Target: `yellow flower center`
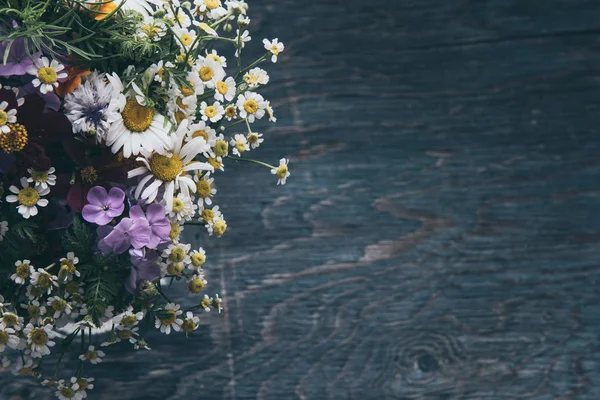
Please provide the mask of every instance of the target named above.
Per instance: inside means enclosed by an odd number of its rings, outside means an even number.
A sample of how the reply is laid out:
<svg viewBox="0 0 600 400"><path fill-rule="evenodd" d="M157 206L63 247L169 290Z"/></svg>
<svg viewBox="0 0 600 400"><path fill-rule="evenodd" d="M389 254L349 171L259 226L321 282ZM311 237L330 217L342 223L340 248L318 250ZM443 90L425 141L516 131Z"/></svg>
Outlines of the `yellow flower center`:
<svg viewBox="0 0 600 400"><path fill-rule="evenodd" d="M153 109L145 107L141 105L134 99L130 99L126 104L121 114L122 116L124 125L131 131L140 133L146 131L150 126L153 120Z"/></svg>
<svg viewBox="0 0 600 400"><path fill-rule="evenodd" d="M198 267L204 264L206 259L206 257L204 254L200 253L194 253L191 257L191 261L194 266L197 267Z"/></svg>
<svg viewBox="0 0 600 400"><path fill-rule="evenodd" d="M248 73L249 74L244 75L244 77L243 78L246 83L250 85L256 84L258 77L257 75Z"/></svg>
<svg viewBox="0 0 600 400"><path fill-rule="evenodd" d="M180 225L175 222L171 222L171 227L170 231L169 236L171 240L175 240L180 236L181 230Z"/></svg>
<svg viewBox="0 0 600 400"><path fill-rule="evenodd" d="M0 332L0 345L3 345L7 343L9 338L9 334L3 330L1 331Z"/></svg>
<svg viewBox="0 0 600 400"><path fill-rule="evenodd" d="M153 26L148 24L144 26L143 25L142 30L143 32L150 37L153 37L159 34L159 29L155 26Z"/></svg>
<svg viewBox="0 0 600 400"><path fill-rule="evenodd" d="M183 85L180 87L180 91L182 94L183 95L187 97L192 95L195 93L194 86L191 82L187 82L190 86L190 87Z"/></svg>
<svg viewBox="0 0 600 400"><path fill-rule="evenodd" d="M188 46L192 44L193 40L192 36L186 33L185 33L181 35L180 39L184 46Z"/></svg>
<svg viewBox="0 0 600 400"><path fill-rule="evenodd" d="M165 68L161 67L157 72L157 74L163 81L165 77Z"/></svg>
<svg viewBox="0 0 600 400"><path fill-rule="evenodd" d="M6 124L8 121L8 115L5 111L1 110L0 111L0 126L6 125Z"/></svg>
<svg viewBox="0 0 600 400"><path fill-rule="evenodd" d="M131 338L132 336L132 332L129 330L120 330L117 334L119 338L123 340L127 340Z"/></svg>
<svg viewBox="0 0 600 400"><path fill-rule="evenodd" d="M247 137L247 141L252 144L258 142L259 138L257 134L253 133Z"/></svg>
<svg viewBox="0 0 600 400"><path fill-rule="evenodd" d="M205 284L203 280L199 278L195 278L191 280L190 280L188 284L188 288L191 293L196 294L200 293L205 287Z"/></svg>
<svg viewBox="0 0 600 400"><path fill-rule="evenodd" d="M227 94L228 90L228 87L226 83L222 81L218 81L216 85L217 89L218 92L223 95Z"/></svg>
<svg viewBox="0 0 600 400"><path fill-rule="evenodd" d="M71 260L67 260L62 262L64 263L61 265L61 269L67 273L69 274L73 274L76 270L76 268L72 261Z"/></svg>
<svg viewBox="0 0 600 400"><path fill-rule="evenodd" d="M225 221L221 219L215 222L213 226L213 230L214 234L218 237L222 236L225 232L227 227Z"/></svg>
<svg viewBox="0 0 600 400"><path fill-rule="evenodd" d="M30 275L30 264L21 264L16 267L16 275L21 278L24 279L29 277Z"/></svg>
<svg viewBox="0 0 600 400"><path fill-rule="evenodd" d="M45 345L48 341L48 336L44 329L40 328L34 328L30 333L30 338L32 342L38 346L41 346Z"/></svg>
<svg viewBox="0 0 600 400"><path fill-rule="evenodd" d="M201 198L208 198L211 194L211 184L203 179L196 182L196 194Z"/></svg>
<svg viewBox="0 0 600 400"><path fill-rule="evenodd" d="M10 123L6 125L10 128L10 132L0 134L0 148L6 152L16 152L22 150L28 142L28 137L27 132L24 126L18 123L10 124Z"/></svg>
<svg viewBox="0 0 600 400"><path fill-rule="evenodd" d="M32 170L31 174L32 178L35 182L47 182L49 174L45 171L40 171Z"/></svg>
<svg viewBox="0 0 600 400"><path fill-rule="evenodd" d="M214 54L211 53L206 56L206 58L212 60L216 62L220 65L222 65L222 61L221 59L218 55Z"/></svg>
<svg viewBox="0 0 600 400"><path fill-rule="evenodd" d="M51 303L51 307L56 311L60 312L64 311L67 305L66 301L62 299L56 299Z"/></svg>
<svg viewBox="0 0 600 400"><path fill-rule="evenodd" d="M74 398L76 393L74 390L69 387L62 387L60 390L61 395L66 398Z"/></svg>
<svg viewBox="0 0 600 400"><path fill-rule="evenodd" d="M172 208L175 213L179 213L183 211L184 209L184 202L179 198L173 198L173 204Z"/></svg>
<svg viewBox="0 0 600 400"><path fill-rule="evenodd" d="M209 308L211 303L209 298L205 297L206 298L203 298L201 302L201 306L205 309Z"/></svg>
<svg viewBox="0 0 600 400"><path fill-rule="evenodd" d="M184 266L182 263L176 262L174 263L172 263L167 266L167 270L168 274L172 275L176 275L176 276L180 275L184 268Z"/></svg>
<svg viewBox="0 0 600 400"><path fill-rule="evenodd" d="M3 321L6 325L10 327L15 326L18 324L18 317L13 313L8 312L3 315Z"/></svg>
<svg viewBox="0 0 600 400"><path fill-rule="evenodd" d="M240 140L238 140L237 142L236 140L235 146L238 151L239 152L241 153L246 151L246 144L244 141Z"/></svg>
<svg viewBox="0 0 600 400"><path fill-rule="evenodd" d="M39 194L34 188L28 187L21 190L17 196L20 204L30 207L34 206L40 198Z"/></svg>
<svg viewBox="0 0 600 400"><path fill-rule="evenodd" d="M172 251L169 257L170 260L176 263L182 262L185 258L186 254L185 250L180 247L175 247Z"/></svg>
<svg viewBox="0 0 600 400"><path fill-rule="evenodd" d="M219 7L219 0L204 0L204 3L208 9L214 9L218 7Z"/></svg>
<svg viewBox="0 0 600 400"><path fill-rule="evenodd" d="M281 179L285 178L286 177L288 172L288 168L287 165L280 165L277 170L276 172L276 176Z"/></svg>
<svg viewBox="0 0 600 400"><path fill-rule="evenodd" d="M197 130L192 133L192 138L200 137L204 138L204 140L208 142L208 133L204 130Z"/></svg>
<svg viewBox="0 0 600 400"><path fill-rule="evenodd" d="M89 360L94 360L98 358L98 353L95 351L87 351L84 355L85 358Z"/></svg>
<svg viewBox="0 0 600 400"><path fill-rule="evenodd" d="M76 383L77 383L79 387L78 391L84 391L88 388L89 384L86 379L77 379Z"/></svg>
<svg viewBox="0 0 600 400"><path fill-rule="evenodd" d="M28 314L30 318L36 318L40 316L40 308L37 306L33 305L29 305L27 308Z"/></svg>
<svg viewBox="0 0 600 400"><path fill-rule="evenodd" d="M225 140L219 139L221 140L216 141L214 148L214 152L216 156L221 157L226 155L228 151L228 144Z"/></svg>
<svg viewBox="0 0 600 400"><path fill-rule="evenodd" d="M88 166L81 169L80 174L83 181L89 184L92 184L96 182L98 178L98 173L95 168L91 166Z"/></svg>
<svg viewBox="0 0 600 400"><path fill-rule="evenodd" d="M208 160L209 164L215 169L220 169L222 166L222 164L218 159L211 157Z"/></svg>
<svg viewBox="0 0 600 400"><path fill-rule="evenodd" d="M229 105L231 106L227 106L225 110L225 114L228 118L232 118L235 117L236 114L236 110L235 106Z"/></svg>
<svg viewBox="0 0 600 400"><path fill-rule="evenodd" d="M182 325L182 328L184 332L190 332L196 329L196 324L193 320L189 319L187 321L186 319Z"/></svg>
<svg viewBox="0 0 600 400"><path fill-rule="evenodd" d="M178 156L174 154L169 157L163 155L157 154L153 154L149 161L150 169L154 176L162 181L166 182L173 181L183 170L183 164L182 160Z"/></svg>
<svg viewBox="0 0 600 400"><path fill-rule="evenodd" d="M183 120L186 119L186 114L180 110L179 110L175 112L175 120L177 125L180 125Z"/></svg>
<svg viewBox="0 0 600 400"><path fill-rule="evenodd" d="M125 326L130 326L134 325L137 321L137 317L134 315L127 315L122 318L121 323Z"/></svg>
<svg viewBox="0 0 600 400"><path fill-rule="evenodd" d="M45 273L41 273L38 278L37 282L37 286L40 288L45 289L49 288L52 284L51 278L49 274Z"/></svg>
<svg viewBox="0 0 600 400"><path fill-rule="evenodd" d="M209 118L212 118L217 115L217 110L215 106L207 106L204 111L205 115Z"/></svg>
<svg viewBox="0 0 600 400"><path fill-rule="evenodd" d="M173 310L166 310L166 312L167 316L166 316L161 319L161 323L166 326L173 324L176 320L177 316L176 312Z"/></svg>
<svg viewBox="0 0 600 400"><path fill-rule="evenodd" d="M202 217L204 221L208 222L212 221L215 215L214 213L215 212L210 209L203 209L201 213L201 217Z"/></svg>
<svg viewBox="0 0 600 400"><path fill-rule="evenodd" d="M176 103L181 109L186 110L188 107L189 106L183 103L183 99L182 97L178 97L176 100Z"/></svg>
<svg viewBox="0 0 600 400"><path fill-rule="evenodd" d="M245 111L250 114L253 114L257 112L259 107L258 108L258 104L255 100L251 99L248 99L245 101L243 106Z"/></svg>
<svg viewBox="0 0 600 400"><path fill-rule="evenodd" d="M57 74L55 70L49 67L43 67L38 70L38 71L37 75L40 81L45 84L52 84L56 82L57 82Z"/></svg>
<svg viewBox="0 0 600 400"><path fill-rule="evenodd" d="M214 73L213 69L207 66L205 66L200 69L199 74L200 79L204 81L208 81L212 79L214 77Z"/></svg>
<svg viewBox="0 0 600 400"><path fill-rule="evenodd" d="M270 49L270 50L274 55L278 55L279 54L279 50L276 45L273 45Z"/></svg>

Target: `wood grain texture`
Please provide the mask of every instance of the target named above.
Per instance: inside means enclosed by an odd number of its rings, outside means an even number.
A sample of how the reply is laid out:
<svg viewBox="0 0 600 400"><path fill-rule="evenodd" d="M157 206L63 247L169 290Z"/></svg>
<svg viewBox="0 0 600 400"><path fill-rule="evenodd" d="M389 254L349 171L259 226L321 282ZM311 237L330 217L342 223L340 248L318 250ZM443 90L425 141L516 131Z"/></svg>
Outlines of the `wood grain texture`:
<svg viewBox="0 0 600 400"><path fill-rule="evenodd" d="M91 399L398 399L492 399L600 399L600 136L600 2L589 0L454 0L294 1L252 0L253 41L276 36L287 45L277 65L271 68L271 83L265 93L276 109L279 124L263 127L267 140L256 156L273 163L282 155L290 157L292 175L285 187L276 187L268 171L230 163L226 179L221 179L217 201L230 224L228 234L220 240L196 239L210 255L207 270L211 291L226 297L225 313L206 315L194 338L151 336L152 352L112 356L92 373L99 378ZM0 398L42 398L47 395L28 381L1 377Z"/></svg>

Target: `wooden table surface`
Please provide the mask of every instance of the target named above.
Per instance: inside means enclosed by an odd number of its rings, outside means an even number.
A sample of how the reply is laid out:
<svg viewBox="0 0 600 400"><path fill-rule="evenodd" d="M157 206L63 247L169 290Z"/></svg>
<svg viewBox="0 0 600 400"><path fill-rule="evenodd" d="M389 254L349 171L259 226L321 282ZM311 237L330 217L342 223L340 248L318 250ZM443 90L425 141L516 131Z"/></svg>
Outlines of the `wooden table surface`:
<svg viewBox="0 0 600 400"><path fill-rule="evenodd" d="M260 52L262 37L277 37L287 45L277 64L270 67L271 83L264 93L276 109L278 124L264 127L266 142L254 156L275 164L281 155L291 158L291 176L286 186L278 188L268 170L230 163L219 185L217 200L229 223L228 234L219 241L200 234L196 243L207 248L209 289L227 299L225 312L203 315L201 328L189 339L179 335L149 337L152 352L111 354L103 365L89 370L99 380L90 399L276 399L485 399L600 399L600 78L600 3L595 0L444 0L323 0L316 2L289 0L252 0L250 11L254 50ZM39 398L50 395L26 380L3 377L0 395Z"/></svg>

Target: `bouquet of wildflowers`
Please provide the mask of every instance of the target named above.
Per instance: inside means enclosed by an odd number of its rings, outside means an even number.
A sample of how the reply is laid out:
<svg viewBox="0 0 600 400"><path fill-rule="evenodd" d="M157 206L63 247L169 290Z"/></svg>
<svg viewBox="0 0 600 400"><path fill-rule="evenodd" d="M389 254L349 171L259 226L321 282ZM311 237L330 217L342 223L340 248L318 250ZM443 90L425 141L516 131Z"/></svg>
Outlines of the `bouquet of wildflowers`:
<svg viewBox="0 0 600 400"><path fill-rule="evenodd" d="M221 237L228 227L224 215L213 202L216 193L215 180L230 160L252 162L268 168L281 185L290 174L284 157L275 166L243 156L263 144L263 136L251 128L258 119L276 120L269 102L258 91L270 81L267 72L258 65L275 61L285 47L276 40L263 39L264 55L248 65L242 63L242 50L250 43L248 7L243 0L123 0L0 0L0 259L0 365L20 375L34 375L42 384L53 388L60 399L82 399L93 386L87 365L101 363L112 344L126 340L136 349L149 349L145 336L149 330L190 333L197 329L202 312L222 309L220 296L204 294L207 283L204 273L205 251L179 239L186 223L204 225L207 237ZM187 293L197 299L188 309L168 299L163 288L174 280L184 281ZM62 376L64 364L73 361L70 375Z"/></svg>

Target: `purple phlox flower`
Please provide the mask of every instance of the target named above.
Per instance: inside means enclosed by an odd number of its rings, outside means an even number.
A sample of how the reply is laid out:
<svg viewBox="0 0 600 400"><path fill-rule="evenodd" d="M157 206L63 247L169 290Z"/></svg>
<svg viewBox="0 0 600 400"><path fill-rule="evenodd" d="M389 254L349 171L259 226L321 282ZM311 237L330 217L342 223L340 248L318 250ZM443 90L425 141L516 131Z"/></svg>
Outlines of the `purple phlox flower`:
<svg viewBox="0 0 600 400"><path fill-rule="evenodd" d="M104 235L109 227L104 227L98 230L98 235L103 237L98 244L99 249L105 254L111 251L117 254L122 254L131 247L135 249L140 249L147 245L150 237L151 231L150 227L145 219L140 219L134 220L130 218L123 218L117 225L112 228L108 234Z"/></svg>
<svg viewBox="0 0 600 400"><path fill-rule="evenodd" d="M82 210L82 217L88 222L95 223L102 226L108 224L112 219L121 215L124 209L124 205L125 193L120 189L116 187L111 188L108 194L104 187L100 186L94 186L87 194L87 203Z"/></svg>
<svg viewBox="0 0 600 400"><path fill-rule="evenodd" d="M151 231L149 242L147 248L154 249L161 244L170 242L170 232L171 226L166 214L164 205L155 203L148 206L145 214L140 206L138 204L130 208L130 218L135 220L142 219L146 220L150 227Z"/></svg>
<svg viewBox="0 0 600 400"><path fill-rule="evenodd" d="M129 253L131 257L131 261L132 265L129 277L125 280L125 286L128 291L134 295L141 280L154 280L160 277L161 270L157 263L158 258L158 254L154 251L143 249L130 249Z"/></svg>
<svg viewBox="0 0 600 400"><path fill-rule="evenodd" d="M25 75L29 69L33 66L33 61L28 54L25 45L25 38L21 37L13 40L7 40L1 43L0 44L0 57L3 57L6 49L10 44L10 47L6 64L0 63L0 76ZM34 57L39 57L39 53L35 53ZM30 52L31 54L31 47Z"/></svg>

